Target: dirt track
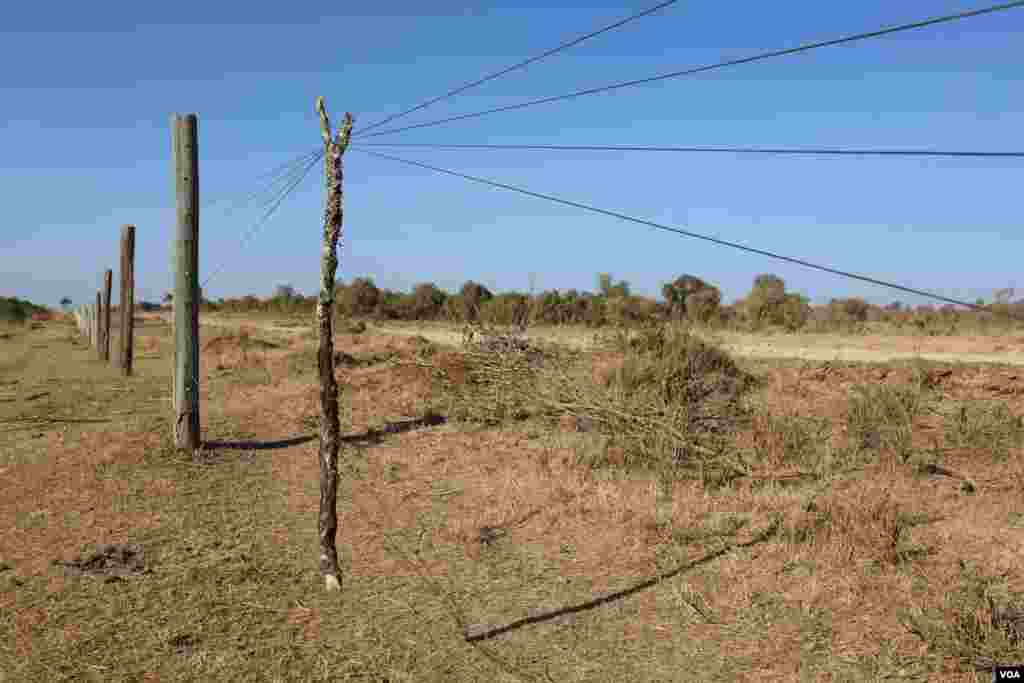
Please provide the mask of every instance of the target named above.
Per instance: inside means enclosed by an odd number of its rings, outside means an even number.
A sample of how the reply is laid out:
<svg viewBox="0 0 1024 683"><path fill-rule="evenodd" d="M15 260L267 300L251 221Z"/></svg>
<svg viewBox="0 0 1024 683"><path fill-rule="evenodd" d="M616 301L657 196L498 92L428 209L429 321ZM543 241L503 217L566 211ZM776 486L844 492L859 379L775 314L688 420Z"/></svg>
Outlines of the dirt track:
<svg viewBox="0 0 1024 683"><path fill-rule="evenodd" d="M813 361L840 361L878 363L917 358L937 362L1024 365L1024 337L998 336L929 337L908 335L890 336L873 335L851 336L832 334L760 335L738 333L719 333L712 337L726 349L737 356L764 359L797 359ZM441 345L457 345L462 339L461 331L450 326L429 323L420 325L394 324L373 324L372 328L385 333L406 336L421 336ZM595 346L594 332L580 329L535 328L527 334L536 339L583 349ZM302 334L310 328L282 326L276 322L211 315L203 317L203 325L237 328L243 325L282 335Z"/></svg>

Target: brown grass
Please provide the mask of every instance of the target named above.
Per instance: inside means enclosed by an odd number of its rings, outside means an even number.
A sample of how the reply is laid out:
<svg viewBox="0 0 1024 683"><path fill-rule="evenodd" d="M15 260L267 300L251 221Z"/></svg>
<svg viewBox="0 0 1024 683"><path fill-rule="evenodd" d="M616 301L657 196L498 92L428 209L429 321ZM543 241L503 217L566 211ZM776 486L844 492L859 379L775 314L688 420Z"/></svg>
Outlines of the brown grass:
<svg viewBox="0 0 1024 683"><path fill-rule="evenodd" d="M345 436L339 497L343 593L323 594L316 572L317 404L313 340L228 329L206 337L201 365L205 448L195 455L176 453L167 440L168 340L166 328L149 318L139 330L137 376L126 380L96 359L59 320L9 332L0 369L0 502L0 671L11 681L109 680L600 681L625 680L989 680L979 666L1019 661L1024 585L1018 562L1024 543L1021 381L1011 368L904 362L880 365L735 360L701 341L668 329L587 353L520 343L506 336L459 348L367 331L338 335Z"/></svg>

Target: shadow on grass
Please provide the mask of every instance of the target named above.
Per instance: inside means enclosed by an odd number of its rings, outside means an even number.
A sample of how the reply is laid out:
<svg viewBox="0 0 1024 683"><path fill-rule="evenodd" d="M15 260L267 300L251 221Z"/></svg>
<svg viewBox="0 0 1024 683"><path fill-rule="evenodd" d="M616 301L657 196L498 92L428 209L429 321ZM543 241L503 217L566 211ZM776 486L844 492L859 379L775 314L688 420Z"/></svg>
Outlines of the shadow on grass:
<svg viewBox="0 0 1024 683"><path fill-rule="evenodd" d="M490 639L526 626L552 620L559 617L592 610L605 604L621 600L699 566L706 564L739 548L746 548L765 542L774 536L779 529L780 523L778 519L774 519L767 529L759 533L749 541L729 545L690 562L680 565L673 569L662 573L622 590L602 596L586 602L537 614L514 621L502 626L492 627L483 626L469 627L460 616L459 623L463 630L465 641L471 643Z"/></svg>
<svg viewBox="0 0 1024 683"><path fill-rule="evenodd" d="M340 442L358 445L373 445L381 443L386 436L403 433L424 427L441 425L447 423L447 418L436 414L429 414L423 417L386 423L381 429L370 429L361 434L343 435ZM306 435L289 438L269 441L246 440L242 441L228 441L212 440L203 442L203 451L232 450L257 451L282 449L304 444L318 439L318 435Z"/></svg>
<svg viewBox="0 0 1024 683"><path fill-rule="evenodd" d="M392 422L386 422L383 428L377 429L372 428L361 434L344 435L341 439L343 443L358 445L374 445L382 443L386 436L404 433L425 427L435 426L447 423L447 417L431 413L422 417Z"/></svg>
<svg viewBox="0 0 1024 683"><path fill-rule="evenodd" d="M203 442L203 450L209 451L220 450L276 450L304 444L316 439L316 436L308 435L270 441L257 441L253 440L241 441L220 441L216 440Z"/></svg>

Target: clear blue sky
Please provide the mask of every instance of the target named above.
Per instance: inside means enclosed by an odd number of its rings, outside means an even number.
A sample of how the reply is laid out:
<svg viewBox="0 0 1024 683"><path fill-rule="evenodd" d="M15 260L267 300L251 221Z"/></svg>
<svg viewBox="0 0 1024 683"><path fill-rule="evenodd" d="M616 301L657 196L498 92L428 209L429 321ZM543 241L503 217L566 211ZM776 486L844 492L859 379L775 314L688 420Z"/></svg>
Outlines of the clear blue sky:
<svg viewBox="0 0 1024 683"><path fill-rule="evenodd" d="M261 173L320 144L313 99L322 94L335 121L347 108L364 125L655 3L450 2L314 3L301 0L285 3L16 3L7 9L0 29L3 217L0 233L0 292L54 305L64 294L79 302L92 299L102 268L117 268L119 228L124 222L137 225L137 299L155 299L171 287L170 246L174 223L169 118L174 111L199 114L201 199L244 195ZM1024 224L1020 201L1024 161L1000 161L429 150L403 149L394 154L725 238L971 300L1012 284L1024 287ZM1024 9L934 28L447 125L374 139L397 142L897 147L998 150L1024 149ZM346 215L340 277L372 275L380 285L401 289L425 280L453 289L468 278L502 289L552 288L594 288L596 271L609 271L649 295L679 273L694 273L720 286L728 300L746 293L755 274L772 271L815 301L856 294L880 302L913 297L374 158L351 151L346 158ZM990 2L935 0L821 2L788 0L776 3L684 2L400 121L411 123L648 75L981 6ZM317 285L323 185L315 171L243 251L237 243L260 209L202 211L200 264L203 278L225 259L232 263L207 286L207 296L267 295L281 281L313 294Z"/></svg>

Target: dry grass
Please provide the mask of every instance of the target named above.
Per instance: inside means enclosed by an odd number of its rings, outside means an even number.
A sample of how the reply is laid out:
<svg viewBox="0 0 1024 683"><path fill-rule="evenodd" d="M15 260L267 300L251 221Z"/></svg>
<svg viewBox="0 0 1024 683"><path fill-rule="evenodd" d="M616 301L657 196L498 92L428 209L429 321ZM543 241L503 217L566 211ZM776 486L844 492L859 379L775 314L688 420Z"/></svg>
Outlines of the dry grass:
<svg viewBox="0 0 1024 683"><path fill-rule="evenodd" d="M739 361L679 330L653 330L634 339L574 352L490 332L461 348L441 348L421 339L353 329L337 336L345 436L339 506L344 591L325 595L316 573L316 363L312 339L257 328L207 335L201 362L206 447L195 455L177 453L167 443L168 342L166 328L150 320L139 327L137 376L124 380L75 340L67 325L53 321L11 330L0 341L0 466L0 523L9 531L0 538L0 670L3 680L533 681L692 680L989 680L983 665L1020 661L1024 534L1022 424L1024 385L1012 368L904 363L884 365Z"/></svg>

